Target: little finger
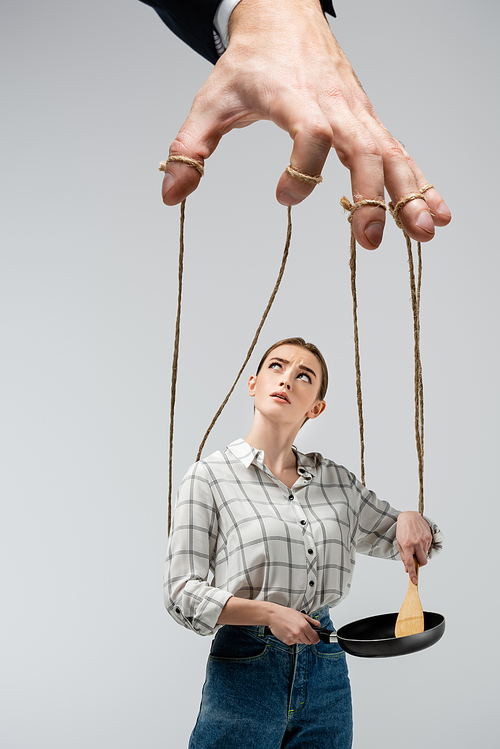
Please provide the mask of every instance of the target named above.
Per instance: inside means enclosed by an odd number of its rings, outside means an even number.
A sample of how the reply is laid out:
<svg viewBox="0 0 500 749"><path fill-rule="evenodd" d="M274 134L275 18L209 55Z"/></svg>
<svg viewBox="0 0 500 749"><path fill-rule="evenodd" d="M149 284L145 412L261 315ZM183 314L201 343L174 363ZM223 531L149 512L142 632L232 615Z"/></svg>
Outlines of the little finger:
<svg viewBox="0 0 500 749"><path fill-rule="evenodd" d="M407 152L403 146L402 151L405 156L410 167L416 179L419 191L423 190L428 208L432 216L435 225L440 227L445 226L451 221L451 212L441 196L434 187L433 185L429 185L429 183L418 166Z"/></svg>

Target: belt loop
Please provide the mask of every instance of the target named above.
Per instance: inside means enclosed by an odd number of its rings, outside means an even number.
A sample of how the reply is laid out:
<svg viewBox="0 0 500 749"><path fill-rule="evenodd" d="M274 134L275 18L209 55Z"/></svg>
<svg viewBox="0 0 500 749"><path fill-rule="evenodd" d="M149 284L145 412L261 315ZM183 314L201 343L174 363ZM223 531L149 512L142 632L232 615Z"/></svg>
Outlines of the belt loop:
<svg viewBox="0 0 500 749"><path fill-rule="evenodd" d="M265 632L266 626L264 625L258 625L258 635L261 637L265 636Z"/></svg>

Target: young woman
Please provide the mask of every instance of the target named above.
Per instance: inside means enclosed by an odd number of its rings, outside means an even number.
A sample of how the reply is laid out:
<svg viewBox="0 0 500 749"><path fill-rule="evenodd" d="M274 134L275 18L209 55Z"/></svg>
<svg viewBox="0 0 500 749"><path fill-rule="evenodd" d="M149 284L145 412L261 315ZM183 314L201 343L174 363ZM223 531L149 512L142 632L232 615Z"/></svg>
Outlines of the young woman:
<svg viewBox="0 0 500 749"><path fill-rule="evenodd" d="M183 479L175 508L166 566L165 600L168 611L178 623L202 635L217 633L212 645L199 715L189 743L189 749L306 749L348 749L352 743L351 695L345 655L338 645L321 643L314 627L333 627L329 613L349 592L356 552L387 558L400 557L415 583L414 553L422 566L441 546L442 537L438 528L415 512L399 512L362 485L349 471L316 453L302 454L292 444L305 420L318 418L326 408L327 366L318 348L300 338L289 338L272 345L247 383L249 395L254 399L254 419L248 436L194 464Z"/></svg>

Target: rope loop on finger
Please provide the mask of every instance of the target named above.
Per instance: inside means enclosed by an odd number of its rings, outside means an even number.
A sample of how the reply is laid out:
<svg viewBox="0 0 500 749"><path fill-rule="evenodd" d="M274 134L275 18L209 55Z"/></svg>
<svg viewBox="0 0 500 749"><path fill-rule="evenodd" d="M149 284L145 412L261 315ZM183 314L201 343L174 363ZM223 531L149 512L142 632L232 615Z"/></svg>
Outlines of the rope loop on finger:
<svg viewBox="0 0 500 749"><path fill-rule="evenodd" d="M202 178L204 175L204 168L202 164L196 160L185 156L179 155L170 155L166 161L162 161L159 166L159 170L165 172L166 170L167 163L174 162L179 162L184 163L196 169L199 173Z"/></svg>
<svg viewBox="0 0 500 749"><path fill-rule="evenodd" d="M426 202L425 192L434 187L432 184L425 184L418 192L407 195L402 198L394 205L391 201L389 204L389 209L393 217L398 228L403 229L403 227L399 215L403 207L409 202L416 199L421 199Z"/></svg>
<svg viewBox="0 0 500 749"><path fill-rule="evenodd" d="M316 185L322 183L323 179L321 175L309 175L301 172L290 165L285 168L285 170L289 175L303 182Z"/></svg>
<svg viewBox="0 0 500 749"><path fill-rule="evenodd" d="M387 210L387 206L384 201L375 200L369 199L365 199L358 201L353 204L350 202L346 196L342 196L340 203L344 210L349 212L348 221L352 224L354 212L361 207L365 206L380 207L384 209L382 210Z"/></svg>
<svg viewBox="0 0 500 749"><path fill-rule="evenodd" d="M430 189L433 189L435 185L431 184L427 184L420 188L420 193L422 193L422 194L426 192Z"/></svg>

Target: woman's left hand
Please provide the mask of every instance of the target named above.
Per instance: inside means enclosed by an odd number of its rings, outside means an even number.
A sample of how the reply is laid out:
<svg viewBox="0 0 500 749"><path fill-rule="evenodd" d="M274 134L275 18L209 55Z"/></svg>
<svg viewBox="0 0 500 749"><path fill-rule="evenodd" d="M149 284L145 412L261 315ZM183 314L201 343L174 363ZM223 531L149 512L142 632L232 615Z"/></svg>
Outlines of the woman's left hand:
<svg viewBox="0 0 500 749"><path fill-rule="evenodd" d="M413 559L415 555L420 566L425 566L427 563L427 554L432 542L432 533L429 525L419 512L413 511L403 512L398 516L396 536L398 549L406 571L409 575L412 582L416 585L418 581Z"/></svg>

